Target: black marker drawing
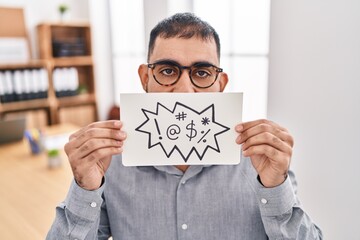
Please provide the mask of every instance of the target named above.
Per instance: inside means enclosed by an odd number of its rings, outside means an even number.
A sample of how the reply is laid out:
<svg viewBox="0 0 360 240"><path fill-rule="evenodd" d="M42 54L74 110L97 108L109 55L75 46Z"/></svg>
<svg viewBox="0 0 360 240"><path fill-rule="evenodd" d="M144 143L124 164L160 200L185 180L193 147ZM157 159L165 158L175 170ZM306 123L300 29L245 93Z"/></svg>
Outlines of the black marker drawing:
<svg viewBox="0 0 360 240"><path fill-rule="evenodd" d="M139 126L135 130L143 133L148 134L148 150L158 145L159 145L167 158L170 158L174 151L178 152L184 161L186 163L193 152L201 161L210 148L219 153L221 152L219 146L217 137L221 134L227 132L230 128L215 121L215 106L213 103L200 112L180 102L176 102L172 110L157 102L155 112L145 109L141 109L146 118L146 120ZM162 135L166 132L166 137Z"/></svg>
<svg viewBox="0 0 360 240"><path fill-rule="evenodd" d="M208 125L210 123L210 119L206 117L204 117L204 119L203 117L201 121L203 125Z"/></svg>
<svg viewBox="0 0 360 240"><path fill-rule="evenodd" d="M174 140L178 139L178 136L177 136L181 131L179 126L175 124L173 124L168 127L166 133L167 131L167 136L170 140Z"/></svg>

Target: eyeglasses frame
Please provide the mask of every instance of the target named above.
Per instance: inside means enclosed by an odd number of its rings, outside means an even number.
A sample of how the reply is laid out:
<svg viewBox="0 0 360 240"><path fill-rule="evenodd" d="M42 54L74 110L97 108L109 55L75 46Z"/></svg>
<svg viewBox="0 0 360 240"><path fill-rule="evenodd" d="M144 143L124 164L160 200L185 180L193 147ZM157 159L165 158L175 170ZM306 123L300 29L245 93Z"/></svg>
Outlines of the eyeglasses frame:
<svg viewBox="0 0 360 240"><path fill-rule="evenodd" d="M164 60L166 61L163 60L152 63L148 63L147 66L153 71L157 64L166 64L173 65L179 68L180 72L177 79L172 83L170 84L164 84L160 82L156 79L155 75L152 71L152 74L155 80L159 85L164 86L171 86L176 84L179 80L182 74L182 70L184 69L188 69L189 71L189 77L192 84L196 87L201 89L205 89L211 87L216 81L218 77L219 73L223 72L223 69L216 66L207 62L197 62L190 66L183 66L174 61ZM211 67L215 68L216 72L216 76L214 80L209 86L205 87L199 86L196 84L194 82L191 76L191 72L192 68L197 66L198 65L207 65Z"/></svg>

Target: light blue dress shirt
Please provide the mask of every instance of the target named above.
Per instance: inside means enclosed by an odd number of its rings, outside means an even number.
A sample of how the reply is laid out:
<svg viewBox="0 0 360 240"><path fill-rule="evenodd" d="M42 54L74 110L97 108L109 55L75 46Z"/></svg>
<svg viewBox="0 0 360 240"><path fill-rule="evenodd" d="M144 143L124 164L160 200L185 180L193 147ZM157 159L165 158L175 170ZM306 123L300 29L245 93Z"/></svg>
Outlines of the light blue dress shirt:
<svg viewBox="0 0 360 240"><path fill-rule="evenodd" d="M66 200L57 207L55 220L46 239L108 239L110 235L115 240L245 240L280 239L322 239L322 232L312 221L302 208L296 196L296 183L293 173L289 171L289 177L279 186L272 188L264 188L257 179L257 174L249 158L243 158L239 165L211 166L190 166L185 173L173 166L139 167L124 167L121 162L121 155L113 157L111 165L106 174L104 184L97 191L88 191L81 188L73 181Z"/></svg>

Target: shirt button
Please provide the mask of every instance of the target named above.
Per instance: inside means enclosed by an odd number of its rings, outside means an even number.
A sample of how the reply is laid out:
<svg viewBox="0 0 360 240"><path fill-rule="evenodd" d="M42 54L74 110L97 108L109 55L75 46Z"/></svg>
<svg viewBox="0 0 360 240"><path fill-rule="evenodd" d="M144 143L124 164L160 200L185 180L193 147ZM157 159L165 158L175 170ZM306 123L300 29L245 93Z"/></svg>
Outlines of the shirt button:
<svg viewBox="0 0 360 240"><path fill-rule="evenodd" d="M267 204L268 201L264 198L262 198L261 201L263 204Z"/></svg>
<svg viewBox="0 0 360 240"><path fill-rule="evenodd" d="M181 226L183 230L185 230L189 227L188 226L187 224L182 224L182 226Z"/></svg>
<svg viewBox="0 0 360 240"><path fill-rule="evenodd" d="M186 184L186 181L183 181L182 183L183 185Z"/></svg>
<svg viewBox="0 0 360 240"><path fill-rule="evenodd" d="M97 206L97 203L95 202L91 202L90 205L93 209L94 208Z"/></svg>

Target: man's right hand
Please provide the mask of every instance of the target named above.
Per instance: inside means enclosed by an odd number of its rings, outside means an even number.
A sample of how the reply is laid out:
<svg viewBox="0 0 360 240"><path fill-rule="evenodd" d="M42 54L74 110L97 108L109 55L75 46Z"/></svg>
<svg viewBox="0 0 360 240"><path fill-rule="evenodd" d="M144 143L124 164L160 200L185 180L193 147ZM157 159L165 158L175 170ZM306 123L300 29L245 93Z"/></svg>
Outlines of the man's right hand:
<svg viewBox="0 0 360 240"><path fill-rule="evenodd" d="M121 131L122 125L122 121L115 121L111 121L95 122L79 130L70 136L69 141L65 146L65 151L68 157L73 173L75 179L78 185L84 189L89 190L97 190L101 185L103 177L110 164L112 155L120 154L122 151L123 142L126 138L126 132Z"/></svg>

